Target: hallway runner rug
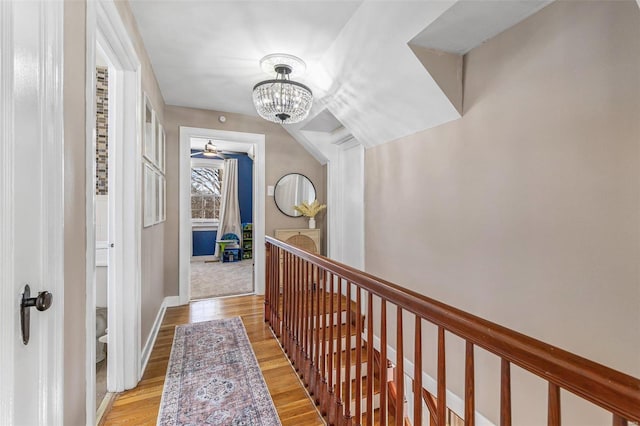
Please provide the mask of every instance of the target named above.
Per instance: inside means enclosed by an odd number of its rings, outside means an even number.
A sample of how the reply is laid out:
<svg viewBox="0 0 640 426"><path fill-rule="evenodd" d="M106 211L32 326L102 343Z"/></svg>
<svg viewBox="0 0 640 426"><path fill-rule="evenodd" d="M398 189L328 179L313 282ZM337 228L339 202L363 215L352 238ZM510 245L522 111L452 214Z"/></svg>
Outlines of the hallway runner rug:
<svg viewBox="0 0 640 426"><path fill-rule="evenodd" d="M157 424L162 426L185 425L259 425L264 426L281 425L274 405L256 359L241 319L237 317L178 326L176 329L167 372Z"/></svg>

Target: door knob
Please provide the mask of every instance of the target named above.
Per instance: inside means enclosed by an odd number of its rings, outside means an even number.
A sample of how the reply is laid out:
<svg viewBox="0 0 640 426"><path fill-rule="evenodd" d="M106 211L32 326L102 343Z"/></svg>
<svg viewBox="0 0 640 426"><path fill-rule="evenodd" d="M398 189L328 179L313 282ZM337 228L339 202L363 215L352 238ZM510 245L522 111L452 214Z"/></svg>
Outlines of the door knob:
<svg viewBox="0 0 640 426"><path fill-rule="evenodd" d="M39 292L37 297L31 298L30 285L26 284L22 296L21 306L20 304L21 327L23 340L23 344L28 345L30 334L30 308L35 306L38 311L45 311L52 305L52 294L47 291Z"/></svg>

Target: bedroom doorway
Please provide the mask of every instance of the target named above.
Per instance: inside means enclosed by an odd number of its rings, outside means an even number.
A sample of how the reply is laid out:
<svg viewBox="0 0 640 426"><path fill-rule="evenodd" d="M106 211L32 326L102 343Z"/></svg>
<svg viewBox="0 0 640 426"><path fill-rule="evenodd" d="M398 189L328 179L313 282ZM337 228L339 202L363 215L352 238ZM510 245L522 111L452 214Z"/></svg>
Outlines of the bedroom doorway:
<svg viewBox="0 0 640 426"><path fill-rule="evenodd" d="M190 191L191 205L192 245L190 291L191 300L248 294L254 293L254 265L252 249L253 197L253 146L249 144L230 143L226 141L191 137L190 142L191 174Z"/></svg>
<svg viewBox="0 0 640 426"><path fill-rule="evenodd" d="M202 128L180 127L180 303L187 303L192 299L207 297L212 295L192 293L192 274L197 282L198 276L218 275L218 291L224 291L221 279L223 275L228 275L232 290L234 286L234 277L241 273L252 275L251 287L256 294L264 294L265 253L263 244L265 232L265 157L264 135ZM215 201L210 201L209 208L199 197L198 191L192 187L193 170L200 166L198 157L206 157L204 154L208 143L215 145L215 150L221 154L218 159L223 161L225 157L240 159L241 155L248 157L251 161L247 167L251 169L250 179L252 190L244 194L251 199L251 214L247 215L246 206L243 216L241 207L240 227L233 232L237 237L237 241L217 242L211 234L206 237L198 233L207 232L218 231L217 225L208 220L207 216L216 206ZM243 255L249 251L246 241L250 239L251 244L250 249L252 259L242 260ZM200 230L194 230L194 223L199 219L206 219ZM202 264L192 268L193 257L200 257ZM241 176L242 161L238 160L238 176ZM223 249L221 257L215 254L215 248ZM225 169L223 163L221 175L224 186ZM206 252L200 252L201 240L207 241L202 244ZM234 289L233 294L241 294L238 289ZM248 266L242 271L243 263ZM238 194L240 204L242 195ZM213 267L207 263L216 263ZM224 258L224 253L231 257ZM218 268L217 272L211 268Z"/></svg>

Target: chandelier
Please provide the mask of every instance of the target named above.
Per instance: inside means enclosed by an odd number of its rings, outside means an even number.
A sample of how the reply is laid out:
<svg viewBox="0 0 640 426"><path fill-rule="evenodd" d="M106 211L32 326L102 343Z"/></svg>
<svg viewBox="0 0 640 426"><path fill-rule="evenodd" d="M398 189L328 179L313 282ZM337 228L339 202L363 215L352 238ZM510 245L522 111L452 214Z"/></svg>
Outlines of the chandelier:
<svg viewBox="0 0 640 426"><path fill-rule="evenodd" d="M295 56L283 54L273 54L263 57L260 62L262 69L268 72L275 71L277 78L263 81L255 85L253 89L253 101L259 115L266 120L282 124L290 124L300 122L306 118L311 108L313 99L311 90L306 86L290 79L290 75L294 72L294 68L304 71L305 65L303 61Z"/></svg>

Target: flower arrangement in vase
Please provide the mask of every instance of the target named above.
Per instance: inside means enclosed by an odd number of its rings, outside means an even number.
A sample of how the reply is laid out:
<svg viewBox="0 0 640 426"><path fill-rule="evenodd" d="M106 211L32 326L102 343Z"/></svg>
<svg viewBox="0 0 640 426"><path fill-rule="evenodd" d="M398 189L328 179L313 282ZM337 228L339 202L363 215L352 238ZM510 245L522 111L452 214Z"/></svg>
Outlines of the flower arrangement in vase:
<svg viewBox="0 0 640 426"><path fill-rule="evenodd" d="M315 216L321 211L326 208L326 204L320 204L317 199L310 203L304 202L299 205L294 206L294 209L299 212L304 216L309 218L309 229L314 229L316 224L315 220Z"/></svg>

